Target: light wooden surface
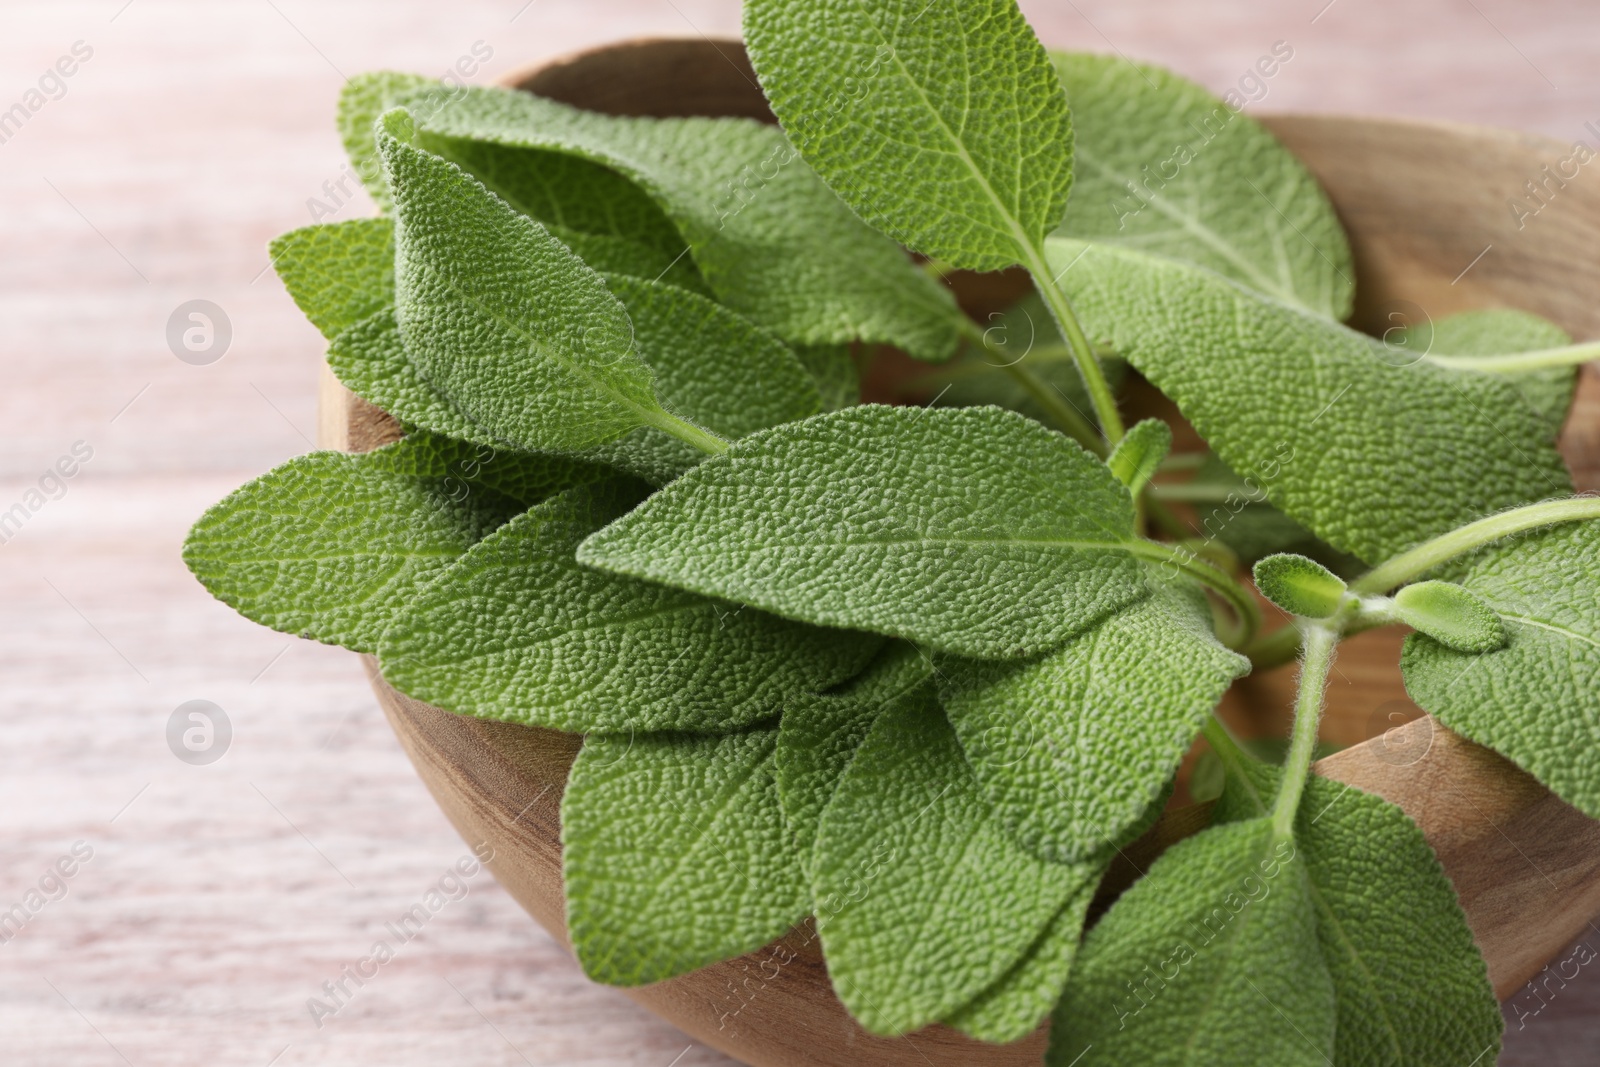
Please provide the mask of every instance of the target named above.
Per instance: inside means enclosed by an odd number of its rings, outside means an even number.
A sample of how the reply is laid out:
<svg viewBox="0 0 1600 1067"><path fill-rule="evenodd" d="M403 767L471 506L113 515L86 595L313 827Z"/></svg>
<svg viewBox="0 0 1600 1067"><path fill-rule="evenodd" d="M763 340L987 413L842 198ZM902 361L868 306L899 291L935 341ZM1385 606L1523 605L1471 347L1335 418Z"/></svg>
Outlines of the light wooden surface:
<svg viewBox="0 0 1600 1067"><path fill-rule="evenodd" d="M712 0L462 0L456 2L11 0L0 39L0 109L8 108L79 39L95 54L0 150L6 225L0 229L0 509L9 508L77 439L91 443L95 458L0 551L0 723L0 909L17 902L78 839L95 855L0 953L0 1031L8 1064L593 1064L691 1067L727 1063L614 992L587 985L567 956L482 874L319 1030L304 1002L355 960L466 851L407 763L352 656L257 629L204 596L176 559L187 523L238 483L311 446L320 342L264 268L267 239L311 220L305 202L342 171L329 119L341 74L383 66L439 73L481 39L496 53L474 80L487 81L525 63L622 36L736 31L737 3ZM1278 39L1292 42L1296 58L1270 82L1262 107L1443 117L1579 138L1600 114L1600 71L1592 62L1600 14L1588 1L1513 4L1507 0L1339 0L1312 23L1325 1L1221 5L1055 0L1024 5L1048 42L1162 61L1223 91ZM1505 1064L1588 1065L1600 1027L1600 972L1573 964L1508 1038ZM228 356L206 368L179 363L166 348L164 325L177 304L199 296L223 305L235 330ZM234 722L233 749L209 768L182 764L163 736L172 709L194 697L217 701ZM1559 198L1529 226L1563 225ZM359 196L332 217L367 213Z"/></svg>

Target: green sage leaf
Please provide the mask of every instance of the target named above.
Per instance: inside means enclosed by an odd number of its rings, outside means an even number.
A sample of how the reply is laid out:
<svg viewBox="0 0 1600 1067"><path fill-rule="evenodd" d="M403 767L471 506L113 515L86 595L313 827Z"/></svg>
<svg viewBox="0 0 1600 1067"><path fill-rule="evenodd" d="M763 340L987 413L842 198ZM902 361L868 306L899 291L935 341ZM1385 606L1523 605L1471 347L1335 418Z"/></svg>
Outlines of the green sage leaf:
<svg viewBox="0 0 1600 1067"><path fill-rule="evenodd" d="M317 225L295 230L276 239L270 247L272 263L294 301L318 330L330 341L349 328L394 304L394 241L392 221L380 218Z"/></svg>

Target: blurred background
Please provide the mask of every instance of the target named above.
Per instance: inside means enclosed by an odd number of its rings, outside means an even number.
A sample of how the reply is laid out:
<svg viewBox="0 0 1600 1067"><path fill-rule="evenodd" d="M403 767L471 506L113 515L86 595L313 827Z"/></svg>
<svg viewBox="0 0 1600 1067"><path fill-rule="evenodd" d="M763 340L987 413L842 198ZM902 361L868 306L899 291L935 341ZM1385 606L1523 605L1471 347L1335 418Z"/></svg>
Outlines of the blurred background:
<svg viewBox="0 0 1600 1067"><path fill-rule="evenodd" d="M0 1059L26 1065L576 1064L688 1067L730 1063L582 976L572 960L481 871L336 1016L315 1024L305 1003L371 947L385 923L423 898L467 851L421 785L379 712L355 656L260 629L206 596L177 555L188 524L236 485L313 446L321 341L268 269L267 240L290 228L373 212L345 165L331 116L345 76L390 67L488 84L525 65L630 36L736 35L738 0L188 0L5 0L0 50L0 517L0 765L0 911L29 900L27 923L0 931ZM1286 0L1189 4L1148 0L1023 0L1045 43L1155 61L1264 110L1375 113L1504 126L1600 147L1600 8L1590 0ZM1600 1030L1600 970L1583 969L1537 1016L1511 1020L1502 1064L1589 1065ZM1282 41L1293 55L1269 81L1249 69ZM180 735L209 722L198 748Z"/></svg>

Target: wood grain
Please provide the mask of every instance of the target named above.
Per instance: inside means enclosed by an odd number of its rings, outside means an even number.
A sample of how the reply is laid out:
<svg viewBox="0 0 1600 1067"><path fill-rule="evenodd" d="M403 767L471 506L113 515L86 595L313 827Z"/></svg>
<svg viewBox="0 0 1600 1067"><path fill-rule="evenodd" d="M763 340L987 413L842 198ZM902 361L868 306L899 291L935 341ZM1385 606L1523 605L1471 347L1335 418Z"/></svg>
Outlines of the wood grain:
<svg viewBox="0 0 1600 1067"><path fill-rule="evenodd" d="M1268 123L1320 178L1347 224L1360 266L1357 321L1376 326L1402 305L1410 322L1483 306L1528 306L1582 337L1600 335L1600 313L1587 298L1600 281L1589 239L1600 235L1600 190L1573 195L1574 224L1529 235L1513 228L1494 191L1558 146L1497 131L1374 120L1273 116ZM1356 746L1318 763L1317 772L1391 799L1417 820L1455 884L1500 996L1511 995L1584 929L1600 906L1600 825L1560 801L1507 760L1448 732L1426 715L1395 728L1390 715L1409 705L1398 675L1399 635L1373 632L1343 646L1325 732ZM764 951L629 994L692 1035L757 1067L856 1064L864 1054L886 1064L1036 1064L1045 1032L1003 1049L979 1045L939 1025L891 1042L871 1037L857 1026L834 997L812 928L807 925ZM464 839L494 843L500 882L557 936L562 938L558 791L576 747L568 735L463 719L404 697L380 679L369 659L375 692L426 783ZM521 89L559 92L570 103L623 114L762 114L737 42L654 40L599 50L511 79ZM1293 688L1287 671L1243 681L1229 696L1227 715L1252 732L1282 726ZM1586 377L1562 444L1582 488L1591 488L1598 455L1584 451L1600 418L1600 389ZM351 443L393 438L395 426L324 378L330 429ZM1179 810L1132 852L1148 860L1175 837L1175 826L1197 826L1192 813ZM671 100L671 85L692 70L691 111Z"/></svg>

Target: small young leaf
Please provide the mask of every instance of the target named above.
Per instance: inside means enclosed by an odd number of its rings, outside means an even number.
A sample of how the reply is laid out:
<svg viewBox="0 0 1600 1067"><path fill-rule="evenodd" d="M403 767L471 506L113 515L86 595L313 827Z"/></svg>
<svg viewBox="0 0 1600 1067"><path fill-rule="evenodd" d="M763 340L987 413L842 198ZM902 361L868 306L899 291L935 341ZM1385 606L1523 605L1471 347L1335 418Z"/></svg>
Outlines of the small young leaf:
<svg viewBox="0 0 1600 1067"><path fill-rule="evenodd" d="M1394 598L1397 613L1406 624L1453 650L1468 653L1484 653L1496 651L1506 645L1508 636L1505 625L1495 611L1477 595L1458 585L1442 581L1425 581L1402 588Z"/></svg>
<svg viewBox="0 0 1600 1067"><path fill-rule="evenodd" d="M1383 337L1391 348L1424 353L1423 358L1446 356L1487 357L1521 353L1565 346L1572 342L1571 336L1556 324L1527 312L1503 308L1468 311L1410 328L1398 326ZM1570 411L1577 383L1577 367L1556 367L1502 376L1518 390L1541 419L1550 440L1558 438Z"/></svg>
<svg viewBox="0 0 1600 1067"><path fill-rule="evenodd" d="M1057 53L1052 56L1071 102L1075 139L1076 184L1059 232L1065 236L1177 259L1211 269L1274 298L1340 321L1350 314L1355 274L1349 244L1330 201L1307 170L1270 132L1241 110L1172 72L1112 55Z"/></svg>
<svg viewBox="0 0 1600 1067"><path fill-rule="evenodd" d="M1024 847L1047 860L1071 862L1099 854L1136 824L1170 780L1185 752L1231 682L1248 671L1248 662L1219 643L1212 632L1209 609L1202 595L1186 587L1161 586L1151 597L1102 621L1045 656L1012 664L937 658L940 695L970 764L996 814Z"/></svg>
<svg viewBox="0 0 1600 1067"><path fill-rule="evenodd" d="M1600 734L1600 688L1591 683L1600 673L1600 601L1593 592L1600 581L1600 523L1591 522L1560 526L1486 547L1449 574L1488 604L1504 623L1510 639L1503 649L1485 654L1458 652L1421 633L1408 636L1401 663L1410 696L1445 726L1512 759L1566 801L1592 817L1600 818L1600 778L1595 774L1594 741Z"/></svg>
<svg viewBox="0 0 1600 1067"><path fill-rule="evenodd" d="M637 351L630 316L600 278L539 224L516 212L451 163L408 144L411 121L406 112L385 115L378 145L395 197L398 228L396 273L398 318L408 354L424 376L474 420L516 446L534 450L581 451L647 424L664 425L668 417L655 397L652 373Z"/></svg>
<svg viewBox="0 0 1600 1067"><path fill-rule="evenodd" d="M588 565L730 599L812 623L898 635L959 655L1013 659L1049 648L1148 592L1132 529L1132 500L1106 467L1075 443L1015 414L990 408L925 410L866 405L757 433L703 464L582 545L578 559Z"/></svg>
<svg viewBox="0 0 1600 1067"><path fill-rule="evenodd" d="M1079 949L1085 918L1097 884L1090 879L1067 901L1031 947L1003 978L944 1020L947 1025L978 1040L999 1044L1017 1041L1036 1030L1058 1001L1068 980Z"/></svg>
<svg viewBox="0 0 1600 1067"><path fill-rule="evenodd" d="M1441 368L1424 362L1402 368L1387 361L1382 343L1318 316L1267 299L1210 272L1142 253L1052 238L1048 243L1063 286L1092 338L1106 341L1180 407L1208 443L1232 468L1262 484L1273 503L1334 547L1375 564L1417 543L1504 508L1570 492L1571 482L1560 456L1517 391L1501 377Z"/></svg>
<svg viewBox="0 0 1600 1067"><path fill-rule="evenodd" d="M859 635L817 629L676 590L587 570L572 560L578 542L639 502L644 487L615 481L575 489L519 516L467 552L397 617L380 642L384 678L404 693L459 713L574 732L641 730L724 732L772 717L789 700L848 678L873 654L879 642Z"/></svg>
<svg viewBox="0 0 1600 1067"><path fill-rule="evenodd" d="M959 341L960 313L948 291L914 266L897 246L862 223L800 159L779 130L746 119L623 119L586 112L518 91L473 89L449 94L436 90L405 101L418 112L423 139L434 136L567 153L610 167L640 184L678 228L693 260L719 300L792 344L831 344L857 340L892 344L919 358L937 361L952 355Z"/></svg>
<svg viewBox="0 0 1600 1067"><path fill-rule="evenodd" d="M867 222L918 252L973 270L995 270L1024 262L1062 218L1072 180L1072 126L1061 81L1014 0L964 0L960 4L905 0L859 3L836 0L746 0L744 22L750 57L774 111L798 150L828 185Z"/></svg>
<svg viewBox="0 0 1600 1067"><path fill-rule="evenodd" d="M818 825L839 781L883 709L919 691L931 674L931 662L910 643L896 641L887 644L863 674L835 693L799 695L788 702L781 720L776 755L777 780L785 818L796 850L810 873Z"/></svg>
<svg viewBox="0 0 1600 1067"><path fill-rule="evenodd" d="M1232 1067L1327 1067L1334 1049L1335 1013L1333 983L1322 955L1305 866L1292 840L1275 838L1267 818L1212 827L1171 847L1115 904L1087 936L1053 1022L1047 1063L1052 1067L1174 1063L1228 1065Z"/></svg>
<svg viewBox="0 0 1600 1067"><path fill-rule="evenodd" d="M1170 451L1172 443L1172 431L1168 424L1158 419L1146 419L1132 427L1107 459L1107 464L1115 476L1127 487L1132 495L1138 495Z"/></svg>
<svg viewBox="0 0 1600 1067"><path fill-rule="evenodd" d="M1324 619L1332 616L1343 604L1347 591L1346 583L1321 564L1303 556L1285 553L1266 557L1256 562L1253 569L1255 582L1262 595L1289 614L1311 619Z"/></svg>
<svg viewBox="0 0 1600 1067"><path fill-rule="evenodd" d="M437 81L418 75L389 71L377 71L359 74L347 80L338 104L337 125L344 146L356 173L382 212L389 213L393 208L389 185L385 179L377 148L375 127L379 117L392 108L400 98L437 85Z"/></svg>
<svg viewBox="0 0 1600 1067"><path fill-rule="evenodd" d="M394 303L394 227L389 219L378 218L310 226L280 236L269 246L273 265L296 304L329 341L347 329Z"/></svg>
<svg viewBox="0 0 1600 1067"><path fill-rule="evenodd" d="M587 739L568 780L562 804L563 869L569 931L578 960L591 979L613 985L638 986L670 978L757 949L783 934L805 915L808 901L803 874L786 838L772 766L777 730L769 728L709 739L662 734Z"/></svg>
<svg viewBox="0 0 1600 1067"><path fill-rule="evenodd" d="M444 478L418 478L389 469L396 454L429 446L424 442L403 441L365 456L323 451L302 456L249 483L209 509L193 527L182 551L187 566L212 594L248 618L274 629L371 653L389 622L455 559L522 508L523 503L482 488L464 492Z"/></svg>
<svg viewBox="0 0 1600 1067"><path fill-rule="evenodd" d="M1017 847L988 808L928 683L917 695L896 701L878 717L824 812L816 844L814 888L818 924L834 988L853 1016L873 1034L904 1034L955 1012L1005 976L1070 900L1098 881L1104 863L1047 864Z"/></svg>

